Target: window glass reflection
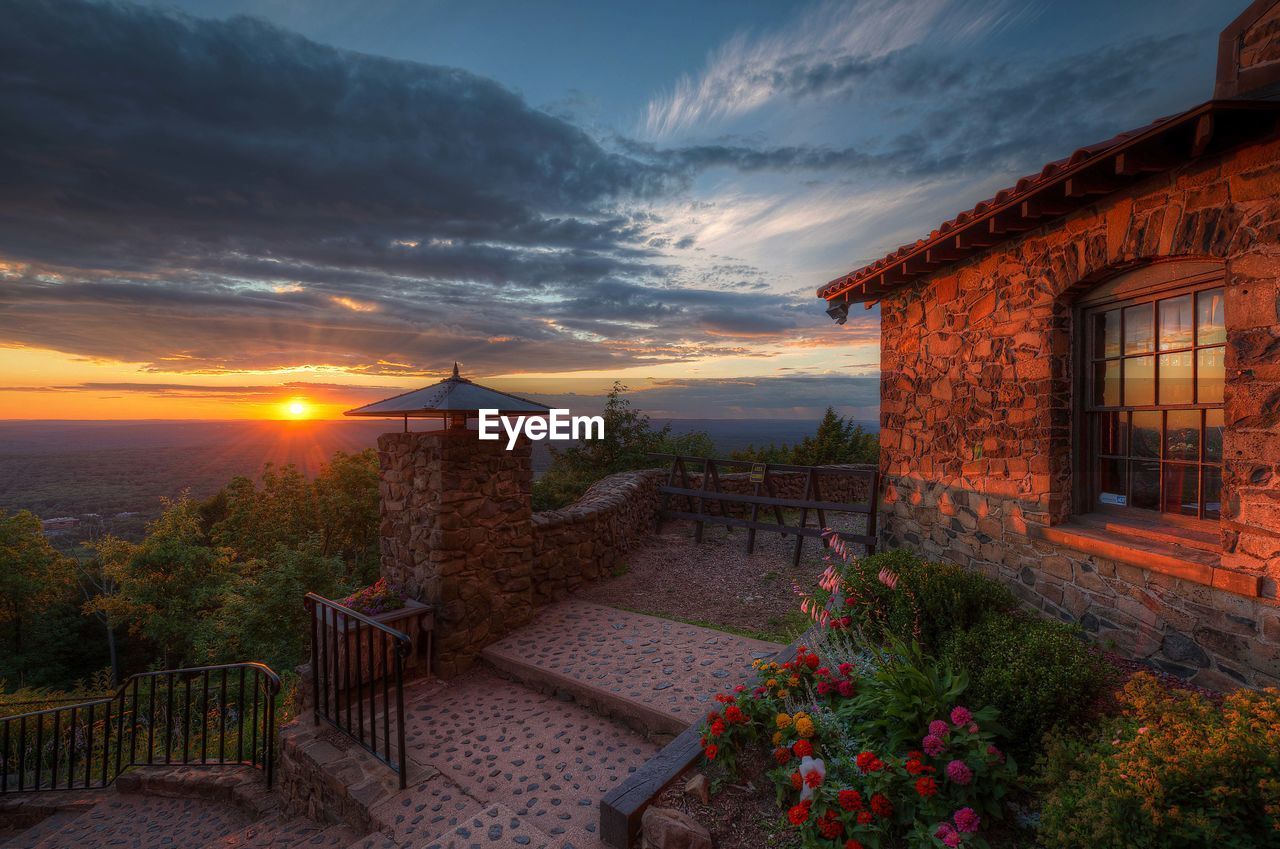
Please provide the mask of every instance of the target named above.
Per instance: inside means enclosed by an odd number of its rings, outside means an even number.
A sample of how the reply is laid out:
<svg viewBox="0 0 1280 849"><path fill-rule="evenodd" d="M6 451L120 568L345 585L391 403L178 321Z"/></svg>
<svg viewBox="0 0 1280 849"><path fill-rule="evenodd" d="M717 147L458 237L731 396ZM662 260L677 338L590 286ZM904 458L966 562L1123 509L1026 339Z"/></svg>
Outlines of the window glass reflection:
<svg viewBox="0 0 1280 849"><path fill-rule="evenodd" d="M1158 510L1160 505L1160 463L1156 461L1144 461L1131 461L1130 506L1142 509Z"/></svg>
<svg viewBox="0 0 1280 849"><path fill-rule="evenodd" d="M1140 305L1129 307L1124 310L1124 353L1129 354L1136 354L1149 352L1153 350L1153 305L1148 303Z"/></svg>
<svg viewBox="0 0 1280 849"><path fill-rule="evenodd" d="M1121 351L1120 326L1120 311L1117 309L1094 315L1094 358L1114 357L1119 355Z"/></svg>
<svg viewBox="0 0 1280 849"><path fill-rule="evenodd" d="M1224 315L1224 290L1219 288L1198 293L1196 297L1197 303L1197 345L1204 345L1222 343L1226 341L1226 335Z"/></svg>
<svg viewBox="0 0 1280 849"><path fill-rule="evenodd" d="M1159 301L1159 346L1161 350L1166 350L1191 347L1193 341L1192 294Z"/></svg>
<svg viewBox="0 0 1280 849"><path fill-rule="evenodd" d="M1203 466L1204 480L1204 516L1208 519L1219 519L1221 514L1221 494L1222 478L1220 466Z"/></svg>
<svg viewBox="0 0 1280 849"><path fill-rule="evenodd" d="M1129 358L1124 360L1124 403L1128 406L1147 406L1155 403L1155 358L1150 356Z"/></svg>
<svg viewBox="0 0 1280 849"><path fill-rule="evenodd" d="M1196 384L1197 399L1199 403L1222 403L1224 396L1225 360L1225 347L1203 348L1197 351L1197 363Z"/></svg>
<svg viewBox="0 0 1280 849"><path fill-rule="evenodd" d="M1121 395L1121 361L1117 360L1095 363L1094 390L1094 404L1100 406L1119 406Z"/></svg>
<svg viewBox="0 0 1280 849"><path fill-rule="evenodd" d="M1151 457L1156 458L1160 457L1161 439L1161 425L1162 413L1157 411L1148 411L1132 413L1131 439L1132 445L1131 456L1138 457Z"/></svg>
<svg viewBox="0 0 1280 849"><path fill-rule="evenodd" d="M1221 462L1223 456L1222 451L1223 439L1224 411L1220 408L1205 410L1204 457L1205 462Z"/></svg>
<svg viewBox="0 0 1280 849"><path fill-rule="evenodd" d="M1164 465L1164 484L1163 488L1164 498L1163 508L1165 512L1194 516L1199 515L1199 466L1195 464L1168 463Z"/></svg>
<svg viewBox="0 0 1280 849"><path fill-rule="evenodd" d="M1165 432L1165 458L1169 459L1199 461L1200 444L1201 410L1180 410L1167 412Z"/></svg>
<svg viewBox="0 0 1280 849"><path fill-rule="evenodd" d="M1164 354L1159 357L1159 403L1163 405L1189 404L1194 402L1194 389L1192 365L1192 353L1188 351L1174 354Z"/></svg>

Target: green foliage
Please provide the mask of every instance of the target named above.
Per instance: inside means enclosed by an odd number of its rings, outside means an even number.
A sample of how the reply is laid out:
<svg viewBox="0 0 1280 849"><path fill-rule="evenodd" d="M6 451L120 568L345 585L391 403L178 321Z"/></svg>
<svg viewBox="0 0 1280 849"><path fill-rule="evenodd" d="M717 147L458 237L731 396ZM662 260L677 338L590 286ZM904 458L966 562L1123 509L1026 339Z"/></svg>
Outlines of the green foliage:
<svg viewBox="0 0 1280 849"><path fill-rule="evenodd" d="M315 592L328 598L340 598L353 588L341 557L324 555L313 545L307 544L296 550L281 544L267 558L251 560L227 582L216 609L203 618L195 629L194 655L203 663L261 660L278 671L290 669L304 657L309 641L308 617L301 601L307 592Z"/></svg>
<svg viewBox="0 0 1280 849"><path fill-rule="evenodd" d="M28 639L25 629L31 619L39 616L41 606L61 600L64 589L70 584L70 563L52 547L44 536L40 519L31 512L24 510L11 515L0 515L0 624L8 624L12 651L20 653L25 650Z"/></svg>
<svg viewBox="0 0 1280 849"><path fill-rule="evenodd" d="M758 447L750 444L746 449L733 452L732 458L742 460L801 465L874 464L879 461L879 447L878 436L866 432L850 418L838 416L832 407L828 407L813 436L805 438L793 447L772 445Z"/></svg>
<svg viewBox="0 0 1280 849"><path fill-rule="evenodd" d="M1168 691L1149 675L1135 675L1119 695L1124 714L1104 725L1092 742L1058 739L1051 748L1042 774L1050 788L1042 812L1040 840L1049 849L1087 846L1099 849L1181 849L1210 846L1222 849L1280 846L1280 690L1238 691L1227 696L1221 708L1196 693Z"/></svg>
<svg viewBox="0 0 1280 849"><path fill-rule="evenodd" d="M860 630L869 642L878 646L892 639L905 642L918 640L926 651L938 652L953 633L970 629L978 624L991 613L1014 609L1015 600L1011 592L1000 583L956 564L930 563L907 550L894 550L851 560L837 566L846 601L843 612L853 617L851 627ZM828 603L830 593L820 593L815 596L820 604Z"/></svg>
<svg viewBox="0 0 1280 849"><path fill-rule="evenodd" d="M1056 724L1074 725L1086 716L1092 705L1109 684L1106 664L1086 645L1078 628L1063 623L1016 614L990 616L974 628L953 633L942 654L945 661L968 675L970 699L999 707L1002 722L1010 731L1010 748L1026 755L1039 749L1043 735Z"/></svg>
<svg viewBox="0 0 1280 849"><path fill-rule="evenodd" d="M684 454L690 456L712 456L716 449L705 431L674 435L670 424L655 429L646 414L632 407L630 400L622 396L628 387L616 381L608 395L603 415L605 433L602 439L585 440L563 449L551 447L552 464L534 486L533 505L534 510L554 509L568 505L580 497L596 481L619 472L660 466L660 462L647 455L654 453Z"/></svg>
<svg viewBox="0 0 1280 849"><path fill-rule="evenodd" d="M967 677L944 663L936 662L925 656L918 643L893 641L886 647L874 672L861 679L857 697L842 703L838 709L839 714L856 722L858 737L872 747L900 751L917 748L930 721L945 715L966 693Z"/></svg>
<svg viewBox="0 0 1280 849"><path fill-rule="evenodd" d="M143 542L127 549L127 556L103 566L110 580L118 588L114 595L100 597L90 604L90 609L103 610L113 621L127 622L131 631L156 646L167 664L190 657L195 624L219 608L222 593L235 573L230 551L210 546L202 528L200 512L194 501L185 497L167 504L165 511L149 528L149 534Z"/></svg>
<svg viewBox="0 0 1280 849"><path fill-rule="evenodd" d="M280 545L290 549L312 548L321 556L339 556L352 576L369 579L377 570L378 486L378 465L376 451L368 450L355 454L336 452L329 464L310 482L292 465L277 470L269 465L263 471L259 486L246 477L237 477L216 496L201 506L202 521L213 544L231 550L238 561L271 557Z"/></svg>

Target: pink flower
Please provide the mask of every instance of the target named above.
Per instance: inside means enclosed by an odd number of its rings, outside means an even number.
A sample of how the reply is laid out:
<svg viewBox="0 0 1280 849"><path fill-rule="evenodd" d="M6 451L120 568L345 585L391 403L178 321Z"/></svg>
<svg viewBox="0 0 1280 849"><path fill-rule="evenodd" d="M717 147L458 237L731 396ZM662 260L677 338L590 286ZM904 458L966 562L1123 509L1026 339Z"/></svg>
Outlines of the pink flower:
<svg viewBox="0 0 1280 849"><path fill-rule="evenodd" d="M973 771L963 761L956 759L948 763L945 771L949 780L958 785L969 785L973 778Z"/></svg>
<svg viewBox="0 0 1280 849"><path fill-rule="evenodd" d="M973 714L966 708L962 706L957 706L951 711L950 716L951 721L954 726L958 727L967 725L973 721Z"/></svg>
<svg viewBox="0 0 1280 849"><path fill-rule="evenodd" d="M951 833L942 838L944 844L952 849L959 846L961 842L960 834L956 832L951 832Z"/></svg>
<svg viewBox="0 0 1280 849"><path fill-rule="evenodd" d="M934 833L934 837L940 840L945 840L948 835L955 833L955 830L950 823L944 822L939 824Z"/></svg>
<svg viewBox="0 0 1280 849"><path fill-rule="evenodd" d="M979 730L979 726L975 723L970 723L967 730L971 734L976 734Z"/></svg>
<svg viewBox="0 0 1280 849"><path fill-rule="evenodd" d="M945 749L945 743L942 738L936 735L930 734L923 739L922 746L925 752L932 757L936 757L942 754Z"/></svg>
<svg viewBox="0 0 1280 849"><path fill-rule="evenodd" d="M949 731L947 724L941 720L933 720L928 727L928 734L934 736L941 738L945 738Z"/></svg>
<svg viewBox="0 0 1280 849"><path fill-rule="evenodd" d="M744 684L739 684L734 688L734 692L740 694L745 692L746 688Z"/></svg>
<svg viewBox="0 0 1280 849"><path fill-rule="evenodd" d="M1004 754L994 745L988 745L987 750L987 754L1002 763L1004 762L1005 758Z"/></svg>
<svg viewBox="0 0 1280 849"><path fill-rule="evenodd" d="M981 822L980 817L971 807L966 807L958 810L954 813L953 817L957 830L963 833L972 834L977 832Z"/></svg>
<svg viewBox="0 0 1280 849"><path fill-rule="evenodd" d="M898 581L898 576L886 567L881 570L878 575L878 579L882 584L891 589L896 589Z"/></svg>

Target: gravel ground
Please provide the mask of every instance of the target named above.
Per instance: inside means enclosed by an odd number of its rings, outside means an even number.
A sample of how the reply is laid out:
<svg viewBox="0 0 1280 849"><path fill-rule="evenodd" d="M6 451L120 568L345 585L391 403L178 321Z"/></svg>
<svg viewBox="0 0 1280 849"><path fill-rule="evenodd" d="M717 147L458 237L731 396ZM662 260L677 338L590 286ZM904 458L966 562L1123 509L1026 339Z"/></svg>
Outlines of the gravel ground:
<svg viewBox="0 0 1280 849"><path fill-rule="evenodd" d="M792 567L795 539L772 532L757 532L755 554L746 554L746 530L707 525L702 543L694 543L692 523L668 521L662 534L652 535L626 556L626 573L583 589L578 595L587 600L644 613L715 627L774 642L788 642L808 626L792 587L812 588L823 569L821 542L806 538L799 567Z"/></svg>

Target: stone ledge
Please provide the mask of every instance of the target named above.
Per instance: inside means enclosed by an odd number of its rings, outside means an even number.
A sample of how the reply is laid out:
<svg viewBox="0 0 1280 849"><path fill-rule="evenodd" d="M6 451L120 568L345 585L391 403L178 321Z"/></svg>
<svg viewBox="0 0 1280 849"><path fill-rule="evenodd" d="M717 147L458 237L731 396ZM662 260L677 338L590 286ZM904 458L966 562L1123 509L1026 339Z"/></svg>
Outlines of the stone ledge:
<svg viewBox="0 0 1280 849"><path fill-rule="evenodd" d="M1053 526L1028 526L1028 536L1071 548L1082 553L1101 557L1250 598L1258 598L1261 594L1261 577L1223 568L1220 556L1197 548L1149 539L1125 536L1079 524L1068 524Z"/></svg>

